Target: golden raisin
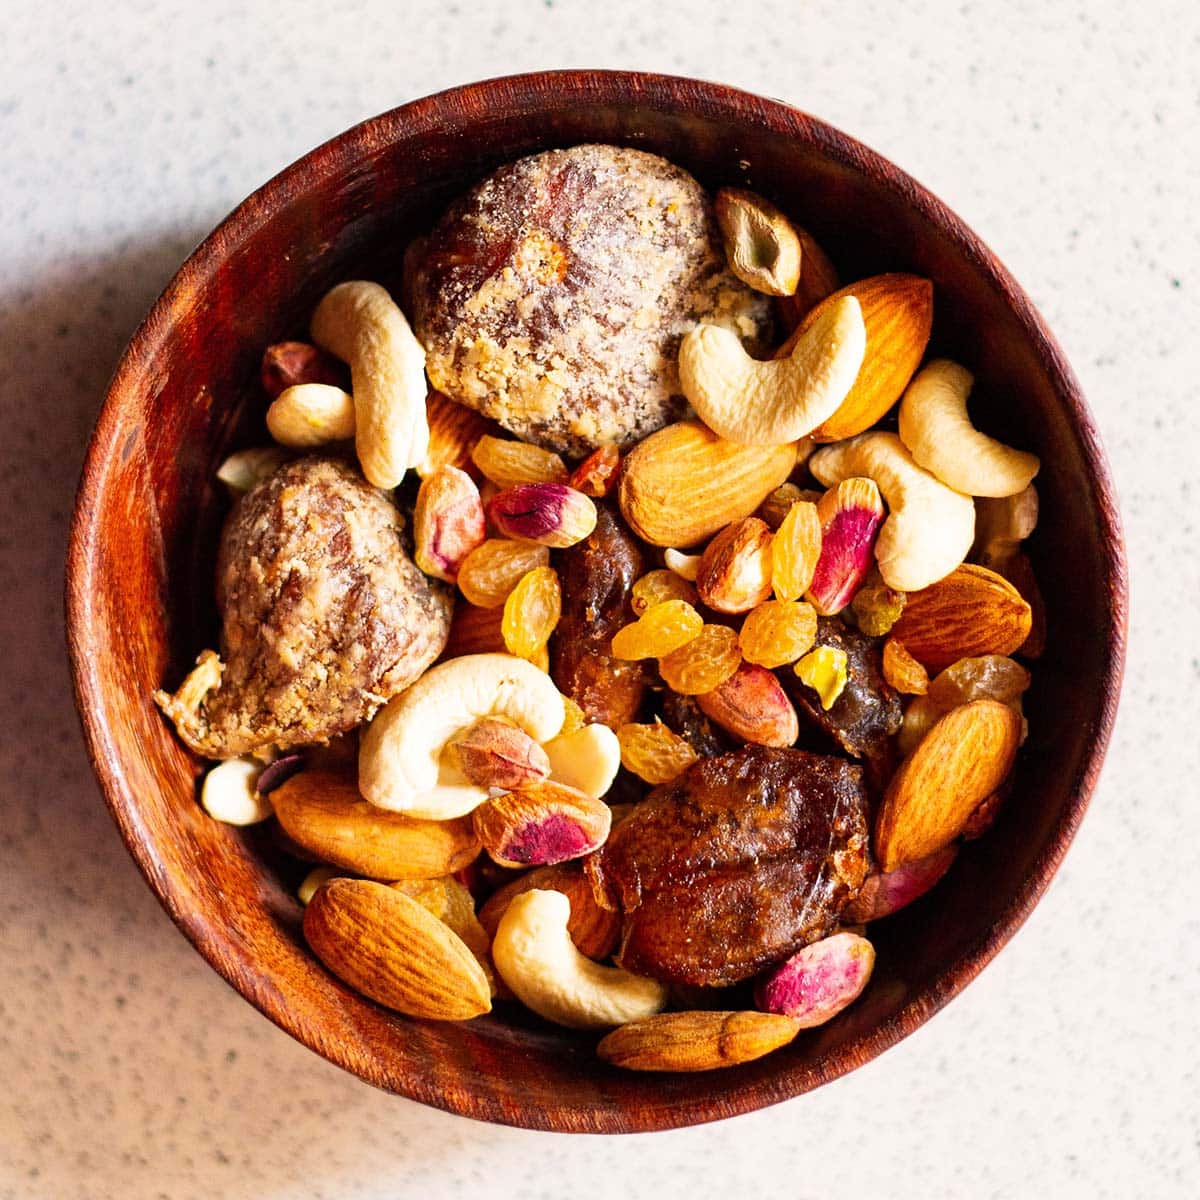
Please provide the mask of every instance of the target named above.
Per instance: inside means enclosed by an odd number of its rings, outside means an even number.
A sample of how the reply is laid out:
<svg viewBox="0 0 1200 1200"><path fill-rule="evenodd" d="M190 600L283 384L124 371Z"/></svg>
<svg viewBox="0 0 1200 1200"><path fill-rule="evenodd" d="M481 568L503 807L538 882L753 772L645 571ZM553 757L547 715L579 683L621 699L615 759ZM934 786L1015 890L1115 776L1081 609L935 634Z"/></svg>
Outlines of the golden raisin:
<svg viewBox="0 0 1200 1200"><path fill-rule="evenodd" d="M612 654L614 658L629 660L662 657L680 648L699 634L704 624L702 616L685 600L674 599L651 606L634 622L618 631L612 639Z"/></svg>
<svg viewBox="0 0 1200 1200"><path fill-rule="evenodd" d="M739 637L741 652L747 661L770 669L774 669L796 661L812 647L817 631L817 615L807 602L774 600L765 602L750 612L745 619Z"/></svg>
<svg viewBox="0 0 1200 1200"><path fill-rule="evenodd" d="M657 569L638 579L632 586L630 604L635 614L640 616L650 607L671 599L681 599L694 606L698 601L696 589L686 580L671 570Z"/></svg>
<svg viewBox="0 0 1200 1200"><path fill-rule="evenodd" d="M549 549L545 546L499 538L490 538L469 553L460 565L457 583L468 602L481 608L494 608L502 605L524 575L535 568L549 565Z"/></svg>
<svg viewBox="0 0 1200 1200"><path fill-rule="evenodd" d="M798 501L793 504L779 526L772 543L772 583L776 597L783 601L798 601L809 588L821 553L822 531L816 505L806 501Z"/></svg>
<svg viewBox="0 0 1200 1200"><path fill-rule="evenodd" d="M886 636L903 611L907 593L886 587L876 576L874 582L869 582L855 594L850 606L851 614L860 631L870 637Z"/></svg>
<svg viewBox="0 0 1200 1200"><path fill-rule="evenodd" d="M717 688L734 674L742 660L737 633L724 625L706 624L696 637L680 648L660 658L659 668L662 679L674 691L682 695L700 695Z"/></svg>
<svg viewBox="0 0 1200 1200"><path fill-rule="evenodd" d="M545 646L558 623L561 615L561 588L557 572L549 566L538 566L524 575L504 602L502 625L502 633L506 647L511 654L528 659Z"/></svg>
<svg viewBox="0 0 1200 1200"><path fill-rule="evenodd" d="M622 766L650 784L656 785L670 782L695 762L699 756L689 742L661 723L649 724L624 724L617 731Z"/></svg>
<svg viewBox="0 0 1200 1200"><path fill-rule="evenodd" d="M794 503L802 499L801 489L795 483L785 482L764 500L756 513L773 531L778 530Z"/></svg>
<svg viewBox="0 0 1200 1200"><path fill-rule="evenodd" d="M929 684L929 678L925 667L912 656L900 641L894 638L888 638L884 644L882 654L882 670L886 682L898 692L911 695L921 695L927 692Z"/></svg>
<svg viewBox="0 0 1200 1200"><path fill-rule="evenodd" d="M478 439L471 451L471 459L486 478L502 489L526 483L566 483L568 472L562 459L555 453L527 443L503 439L486 434Z"/></svg>

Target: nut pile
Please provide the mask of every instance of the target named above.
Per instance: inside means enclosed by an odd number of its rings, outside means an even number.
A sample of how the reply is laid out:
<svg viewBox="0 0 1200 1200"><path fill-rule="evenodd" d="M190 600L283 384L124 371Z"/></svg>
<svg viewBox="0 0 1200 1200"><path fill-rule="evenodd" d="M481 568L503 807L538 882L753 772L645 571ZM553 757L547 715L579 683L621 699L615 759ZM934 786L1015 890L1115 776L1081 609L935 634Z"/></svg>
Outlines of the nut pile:
<svg viewBox="0 0 1200 1200"><path fill-rule="evenodd" d="M1025 730L1022 699L1045 641L1045 616L1024 542L1037 526L1036 457L976 430L967 411L973 376L951 360L924 361L935 314L931 281L896 273L843 285L817 242L763 197L726 188L710 206L687 175L651 156L584 146L504 167L451 210L405 266L415 327L379 283L342 282L317 305L308 342L277 343L264 353L265 423L276 444L232 454L217 471L236 503L222 543L222 652L206 651L175 693L155 696L190 746L221 761L204 778L200 801L213 818L242 825L272 818L314 866L298 889L309 946L335 976L378 1003L418 1019L465 1020L516 1002L558 1025L604 1032L597 1054L627 1070L696 1071L751 1061L836 1016L868 987L875 955L864 929L922 896L950 870L962 841L982 836L998 815ZM654 405L624 423L612 416L630 381L605 386L601 421L570 374L584 325L592 355L605 320L621 348L611 370L653 361ZM596 262L630 271L655 248L680 271L671 321L639 315L636 288L610 290ZM438 345L438 384L456 395L428 388L424 345ZM783 333L770 350L763 305L773 305ZM563 216L567 208L588 214L587 237ZM586 379L605 379L606 362L589 358ZM506 231L496 246L480 242L481 227ZM703 1007L674 1012L699 987Z"/></svg>

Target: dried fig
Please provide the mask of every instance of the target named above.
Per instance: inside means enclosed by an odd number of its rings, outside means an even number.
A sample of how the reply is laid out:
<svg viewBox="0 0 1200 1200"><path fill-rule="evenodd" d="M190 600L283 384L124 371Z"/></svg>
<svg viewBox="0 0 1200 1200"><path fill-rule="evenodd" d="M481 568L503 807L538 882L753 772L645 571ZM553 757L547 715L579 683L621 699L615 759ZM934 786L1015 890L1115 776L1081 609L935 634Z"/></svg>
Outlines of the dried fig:
<svg viewBox="0 0 1200 1200"><path fill-rule="evenodd" d="M612 833L607 844L585 864L600 903L623 912L623 927L617 962L630 971L674 983L711 986L739 983L831 931L844 904L857 893L867 870L867 804L861 769L842 759L793 750L752 746L697 763L674 781L655 790Z"/></svg>

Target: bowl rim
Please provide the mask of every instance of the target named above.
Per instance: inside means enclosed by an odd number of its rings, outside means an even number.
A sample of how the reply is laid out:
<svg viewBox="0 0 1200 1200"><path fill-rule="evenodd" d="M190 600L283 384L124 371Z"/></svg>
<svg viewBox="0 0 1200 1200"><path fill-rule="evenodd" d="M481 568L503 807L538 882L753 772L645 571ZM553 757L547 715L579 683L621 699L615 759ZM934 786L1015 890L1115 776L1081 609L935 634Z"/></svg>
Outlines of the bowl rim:
<svg viewBox="0 0 1200 1200"><path fill-rule="evenodd" d="M1128 591L1125 551L1114 485L1093 417L1062 350L1025 292L980 238L930 191L871 148L794 106L721 83L649 72L569 69L502 76L451 87L359 122L302 155L243 200L186 258L133 334L116 367L89 442L75 500L65 573L66 632L75 699L91 764L124 842L146 881L181 932L222 977L272 1022L321 1056L367 1082L446 1111L482 1120L543 1130L580 1132L584 1129L578 1104L515 1109L468 1089L439 1090L408 1074L399 1088L370 1061L355 1059L297 1019L270 989L252 989L178 901L168 872L151 844L109 728L109 706L100 665L89 651L99 559L100 485L121 444L121 396L139 367L166 338L175 300L191 279L208 276L228 254L269 219L269 214L310 184L313 167L330 173L369 149L390 144L393 132L433 130L445 105L470 93L472 106L485 110L493 99L514 106L542 101L640 104L669 111L680 103L680 88L701 113L755 123L782 137L800 135L818 151L862 174L933 224L1002 297L1033 347L1080 442L1103 552L1103 576L1110 612L1099 714L1057 823L1041 853L990 929L887 1021L807 1066L784 1067L770 1080L728 1091L717 1110L700 1095L636 1112L616 1104L589 1109L595 1132L641 1132L693 1125L758 1109L801 1094L863 1065L920 1027L974 979L1023 924L1047 889L1077 831L1097 782L1115 719L1126 655Z"/></svg>

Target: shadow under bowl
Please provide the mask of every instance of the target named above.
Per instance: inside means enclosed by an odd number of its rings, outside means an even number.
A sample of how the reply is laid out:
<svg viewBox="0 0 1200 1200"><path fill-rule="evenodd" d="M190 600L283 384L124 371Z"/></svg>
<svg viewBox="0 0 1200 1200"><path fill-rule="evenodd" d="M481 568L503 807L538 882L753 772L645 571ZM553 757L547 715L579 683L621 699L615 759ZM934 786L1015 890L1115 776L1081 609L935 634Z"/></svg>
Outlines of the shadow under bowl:
<svg viewBox="0 0 1200 1200"><path fill-rule="evenodd" d="M134 336L116 371L91 442L78 493L67 567L68 634L79 710L97 778L130 851L170 916L216 970L273 1021L322 1056L380 1087L476 1119L561 1131L625 1132L689 1125L751 1110L797 1095L861 1065L918 1027L967 984L1014 933L1038 901L1071 841L1095 785L1115 712L1124 657L1126 598L1124 555L1113 489L1091 416L1062 353L1024 293L978 238L933 196L881 157L838 131L788 106L716 84L637 73L566 71L494 80L441 93L369 120L311 152L248 198L185 262ZM623 1074L595 1058L595 1037L558 1029L506 1007L462 1026L410 1020L384 1010L337 982L305 948L295 887L300 869L263 828L241 831L208 819L195 800L202 764L183 748L151 702L152 688L178 680L217 629L210 579L225 502L213 472L229 448L265 440L258 362L266 344L304 334L315 302L334 282L354 276L398 284L403 249L453 198L493 167L529 152L587 141L619 143L658 152L693 172L708 188L747 183L775 200L827 248L846 280L892 270L916 272L935 281L934 353L951 354L976 372L980 425L1040 455L1041 523L1029 547L1047 604L1049 638L1027 705L1031 736L1021 756L1012 797L990 835L966 846L948 877L925 899L871 929L878 964L864 997L836 1019L762 1061L699 1076Z"/></svg>

